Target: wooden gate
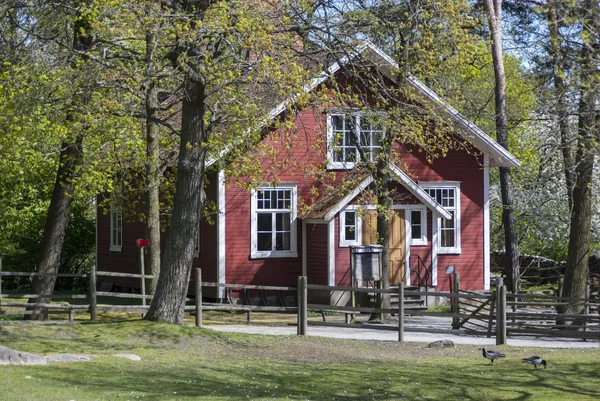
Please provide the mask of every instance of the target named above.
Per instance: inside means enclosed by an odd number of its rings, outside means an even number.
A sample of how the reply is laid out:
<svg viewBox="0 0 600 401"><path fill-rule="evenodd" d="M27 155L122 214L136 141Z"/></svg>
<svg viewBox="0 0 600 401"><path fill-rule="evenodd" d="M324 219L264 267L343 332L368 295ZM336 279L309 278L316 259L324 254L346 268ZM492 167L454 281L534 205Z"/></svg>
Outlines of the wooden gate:
<svg viewBox="0 0 600 401"><path fill-rule="evenodd" d="M488 293L487 299L475 298L459 298L458 304L459 306L459 313L466 316L459 319L453 326L454 330L462 328L468 331L480 334L486 334L490 338L495 331L494 323L495 324L494 314L495 308L495 297ZM482 296L482 294L461 290L458 294L473 295Z"/></svg>

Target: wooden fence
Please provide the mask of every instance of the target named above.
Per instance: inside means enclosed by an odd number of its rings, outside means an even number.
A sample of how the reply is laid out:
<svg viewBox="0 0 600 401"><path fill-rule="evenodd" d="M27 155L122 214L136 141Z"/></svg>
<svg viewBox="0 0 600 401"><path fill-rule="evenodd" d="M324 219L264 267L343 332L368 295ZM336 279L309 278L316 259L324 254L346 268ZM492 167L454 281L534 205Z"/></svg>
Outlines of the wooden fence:
<svg viewBox="0 0 600 401"><path fill-rule="evenodd" d="M483 294L460 291L458 283L452 293L411 290L401 285L397 288L385 289L332 286L308 284L305 276L298 277L297 287L279 286L267 286L203 282L200 269L195 270L194 304L185 306L185 311L194 313L196 326L202 326L203 311L245 311L250 322L252 312L292 313L297 315L297 334L306 335L309 325L321 325L398 331L398 341L403 341L405 332L410 331L453 333L466 330L475 335L495 336L497 344L504 344L509 334L600 339L600 315L588 313L592 309L599 310L599 302L588 297L581 299L570 299L538 294L508 294L501 280L492 292ZM23 272L2 272L0 263L0 314L22 314L32 313L27 308L42 308L53 314L66 313L72 321L74 313L89 313L92 321L96 320L98 311L113 311L146 313L152 295L98 291L96 283L98 276L138 278L142 281L156 277L143 274L129 274L90 270L91 274L47 274ZM52 299L72 300L72 302L35 303L36 294L6 294L2 292L2 277L11 276L33 277L50 275L58 277L90 278L90 289L88 294L64 294L52 296ZM230 289L292 292L296 294L296 306L281 306L211 303L203 301L203 287L213 287ZM355 295L360 293L397 295L398 303L394 308L385 309L373 307L308 303L309 291L330 292L349 292ZM412 308L406 299L412 297L441 297L449 300L451 311L443 313ZM354 316L373 314L397 315L399 321L395 325L356 323ZM420 317L433 316L449 320L446 328L426 327L405 322L405 316L410 316L411 322ZM308 321L309 312L336 313L345 315L345 322L321 321ZM586 313L575 315L558 314L557 308L568 303L579 303ZM98 304L98 297L111 298L124 298L141 303L136 305ZM6 298L28 298L29 302L7 302ZM479 328L466 328L474 322L479 322ZM454 283L461 282L458 276Z"/></svg>

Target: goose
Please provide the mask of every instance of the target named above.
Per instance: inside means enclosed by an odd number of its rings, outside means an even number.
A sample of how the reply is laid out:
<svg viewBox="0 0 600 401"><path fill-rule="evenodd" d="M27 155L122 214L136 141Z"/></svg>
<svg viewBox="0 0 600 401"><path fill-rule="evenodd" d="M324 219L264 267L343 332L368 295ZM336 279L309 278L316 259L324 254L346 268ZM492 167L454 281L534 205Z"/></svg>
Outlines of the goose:
<svg viewBox="0 0 600 401"><path fill-rule="evenodd" d="M489 365L493 365L493 363L495 359L504 358L505 354L492 350L487 350L484 348L480 348L478 349L482 351L483 358L484 357L491 360L491 361Z"/></svg>
<svg viewBox="0 0 600 401"><path fill-rule="evenodd" d="M547 369L547 363L545 360L538 356L531 356L531 357L523 359L523 363L527 363L532 364L537 370L537 366L539 365L543 365L545 369L546 367Z"/></svg>

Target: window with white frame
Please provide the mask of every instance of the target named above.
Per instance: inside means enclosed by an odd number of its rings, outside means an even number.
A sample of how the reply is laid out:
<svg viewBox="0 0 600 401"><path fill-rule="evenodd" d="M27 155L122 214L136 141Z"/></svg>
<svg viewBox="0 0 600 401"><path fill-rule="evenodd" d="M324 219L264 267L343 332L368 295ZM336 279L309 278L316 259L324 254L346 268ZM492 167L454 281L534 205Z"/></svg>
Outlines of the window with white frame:
<svg viewBox="0 0 600 401"><path fill-rule="evenodd" d="M444 183L442 184L429 184L423 185L426 192L453 216L449 219L437 218L436 220L438 253L460 253L460 189L458 184L450 184Z"/></svg>
<svg viewBox="0 0 600 401"><path fill-rule="evenodd" d="M358 210L350 207L340 213L339 218L340 237L339 246L342 247L347 247L351 245L360 245L361 239L361 220L358 213Z"/></svg>
<svg viewBox="0 0 600 401"><path fill-rule="evenodd" d="M296 225L297 194L295 185L285 184L274 187L262 187L253 191L252 196L251 239L251 257L256 258L279 257L297 257Z"/></svg>
<svg viewBox="0 0 600 401"><path fill-rule="evenodd" d="M122 239L123 223L122 211L115 206L111 206L110 215L110 251L120 252L122 249L123 237Z"/></svg>
<svg viewBox="0 0 600 401"><path fill-rule="evenodd" d="M352 168L356 162L361 160L357 145L364 151L365 155L370 161L374 161L381 148L381 139L383 132L381 117L370 117L364 114L358 114L340 113L328 115L328 158L330 168Z"/></svg>
<svg viewBox="0 0 600 401"><path fill-rule="evenodd" d="M412 208L408 209L408 213L410 221L411 233L411 245L417 246L422 245L427 245L427 231L426 220L427 214L425 208L420 208L416 209Z"/></svg>

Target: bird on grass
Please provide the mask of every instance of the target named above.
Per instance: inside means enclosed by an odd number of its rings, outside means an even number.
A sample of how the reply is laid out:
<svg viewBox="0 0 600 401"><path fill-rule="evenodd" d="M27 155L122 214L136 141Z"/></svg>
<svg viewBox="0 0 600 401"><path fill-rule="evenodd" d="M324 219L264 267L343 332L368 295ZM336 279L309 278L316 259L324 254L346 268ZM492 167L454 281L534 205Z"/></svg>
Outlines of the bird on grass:
<svg viewBox="0 0 600 401"><path fill-rule="evenodd" d="M484 348L480 348L478 349L482 351L483 358L484 357L491 360L490 364L488 365L493 365L494 360L497 359L504 358L505 354L492 350L487 350Z"/></svg>
<svg viewBox="0 0 600 401"><path fill-rule="evenodd" d="M531 356L531 357L523 359L523 363L527 363L532 364L537 370L537 366L539 365L543 365L545 369L546 367L547 369L547 363L545 360L538 356Z"/></svg>

